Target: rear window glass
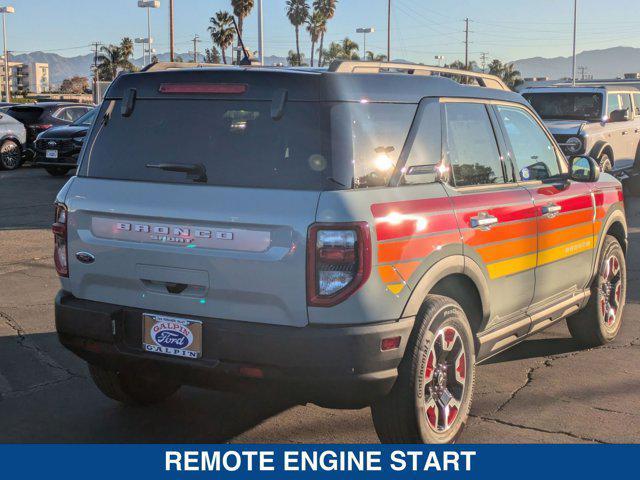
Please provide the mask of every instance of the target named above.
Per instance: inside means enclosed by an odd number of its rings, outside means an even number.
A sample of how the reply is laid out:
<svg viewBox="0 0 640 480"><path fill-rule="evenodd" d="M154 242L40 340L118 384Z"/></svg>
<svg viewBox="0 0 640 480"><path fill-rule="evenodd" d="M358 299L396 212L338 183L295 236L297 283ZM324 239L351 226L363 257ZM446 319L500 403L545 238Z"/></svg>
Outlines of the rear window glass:
<svg viewBox="0 0 640 480"><path fill-rule="evenodd" d="M100 178L173 183L194 183L185 172L175 172L146 166L150 164L184 164L205 166L208 185L289 189L324 189L331 176L331 160L323 148L323 128L321 110L318 105L310 102L290 102L286 105L285 114L279 121L271 119L271 101L235 101L196 99L192 100L159 100L139 99L130 117L121 116L121 102L117 101L109 122L104 126L100 120L96 125L90 144L95 137L95 142L83 162L80 174ZM110 102L105 102L102 113Z"/></svg>
<svg viewBox="0 0 640 480"><path fill-rule="evenodd" d="M8 114L17 120L23 123L28 124L37 122L43 112L43 108L37 107L12 107L7 110L7 114Z"/></svg>

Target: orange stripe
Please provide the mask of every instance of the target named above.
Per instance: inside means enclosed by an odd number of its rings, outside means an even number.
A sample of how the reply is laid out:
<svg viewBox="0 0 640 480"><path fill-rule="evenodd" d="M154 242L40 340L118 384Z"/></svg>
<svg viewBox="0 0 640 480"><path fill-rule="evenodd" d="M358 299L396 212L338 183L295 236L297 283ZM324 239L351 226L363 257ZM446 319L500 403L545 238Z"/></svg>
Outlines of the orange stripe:
<svg viewBox="0 0 640 480"><path fill-rule="evenodd" d="M379 274L383 283L398 283L402 282L402 279L394 269L391 265L388 265L378 267Z"/></svg>
<svg viewBox="0 0 640 480"><path fill-rule="evenodd" d="M477 246L495 242L518 238L529 236L534 236L537 234L536 219L527 221L504 225L498 225L487 231L477 230L465 230L463 234L466 244L470 246Z"/></svg>
<svg viewBox="0 0 640 480"><path fill-rule="evenodd" d="M491 263L500 260L536 252L537 246L537 241L536 237L532 237L511 241L506 243L480 248L477 251L480 255L485 263Z"/></svg>
<svg viewBox="0 0 640 480"><path fill-rule="evenodd" d="M601 219L605 217L607 211L605 207L601 207L601 206L596 208L596 217L597 219Z"/></svg>
<svg viewBox="0 0 640 480"><path fill-rule="evenodd" d="M592 221L593 215L593 209L589 209L581 211L573 212L560 215L558 217L552 218L540 217L540 233L547 232L561 228L574 226L578 224Z"/></svg>
<svg viewBox="0 0 640 480"><path fill-rule="evenodd" d="M415 262L411 262L400 264L395 265L395 268L405 281L407 281L419 266L422 262L417 261Z"/></svg>
<svg viewBox="0 0 640 480"><path fill-rule="evenodd" d="M540 236L539 247L538 247L540 251L557 246L561 244L593 235L593 223L585 223L568 229L560 231L554 231Z"/></svg>
<svg viewBox="0 0 640 480"><path fill-rule="evenodd" d="M414 239L397 242L378 244L378 259L379 263L383 263L400 262L406 260L412 260L426 257L439 247L459 242L459 235L454 233Z"/></svg>

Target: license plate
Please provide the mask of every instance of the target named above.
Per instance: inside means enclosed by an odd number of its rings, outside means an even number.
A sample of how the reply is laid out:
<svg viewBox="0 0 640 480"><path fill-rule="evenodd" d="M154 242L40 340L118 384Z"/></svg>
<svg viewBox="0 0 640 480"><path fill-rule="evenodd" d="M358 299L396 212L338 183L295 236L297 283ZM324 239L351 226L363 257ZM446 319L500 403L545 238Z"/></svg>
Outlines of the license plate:
<svg viewBox="0 0 640 480"><path fill-rule="evenodd" d="M195 359L200 358L202 354L202 322L198 321L161 315L145 313L143 316L143 348L148 352L157 353L188 358Z"/></svg>
<svg viewBox="0 0 640 480"><path fill-rule="evenodd" d="M57 159L58 157L58 150L46 150L46 158L53 159Z"/></svg>

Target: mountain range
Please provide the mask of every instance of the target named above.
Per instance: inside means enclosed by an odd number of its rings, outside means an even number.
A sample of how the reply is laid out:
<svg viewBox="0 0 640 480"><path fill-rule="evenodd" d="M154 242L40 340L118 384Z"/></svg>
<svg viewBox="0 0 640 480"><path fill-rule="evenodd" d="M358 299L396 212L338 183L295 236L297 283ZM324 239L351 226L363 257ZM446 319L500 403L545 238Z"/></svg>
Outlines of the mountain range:
<svg viewBox="0 0 640 480"><path fill-rule="evenodd" d="M585 51L577 54L577 64L586 68L585 74L597 79L606 79L615 78L629 72L640 71L640 48L626 47L615 47L606 49ZM64 57L55 53L37 51L30 53L11 56L12 60L26 63L39 62L49 63L51 84L58 85L66 78L74 76L90 76L90 67L94 60L92 54L70 57ZM558 79L570 76L572 61L571 57L560 57L552 58L535 57L513 61L515 65L524 77L548 77L552 79ZM270 56L265 58L265 64L286 63L286 57ZM168 53L158 55L160 61L169 61ZM187 61L191 59L190 55L186 53L177 54ZM143 65L142 58L138 58L133 61L138 67ZM201 55L198 60L203 61Z"/></svg>

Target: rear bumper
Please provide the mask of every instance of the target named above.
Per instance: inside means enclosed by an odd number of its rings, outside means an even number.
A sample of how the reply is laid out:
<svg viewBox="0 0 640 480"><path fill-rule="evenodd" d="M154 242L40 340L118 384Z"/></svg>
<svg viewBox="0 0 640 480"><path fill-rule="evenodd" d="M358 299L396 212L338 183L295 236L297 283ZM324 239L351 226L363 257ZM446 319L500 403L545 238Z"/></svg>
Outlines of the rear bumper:
<svg viewBox="0 0 640 480"><path fill-rule="evenodd" d="M361 326L299 327L278 326L205 318L197 318L203 322L203 352L201 360L188 360L145 352L142 348L142 310L78 299L65 292L60 292L56 299L55 315L57 332L61 343L86 361L111 369L140 368L150 375L155 375L184 384L238 391L269 385L301 401L334 407L358 407L367 405L390 391L397 377L397 370L414 323L414 317L402 319L396 322ZM400 348L384 352L379 348L382 338L402 336Z"/></svg>

